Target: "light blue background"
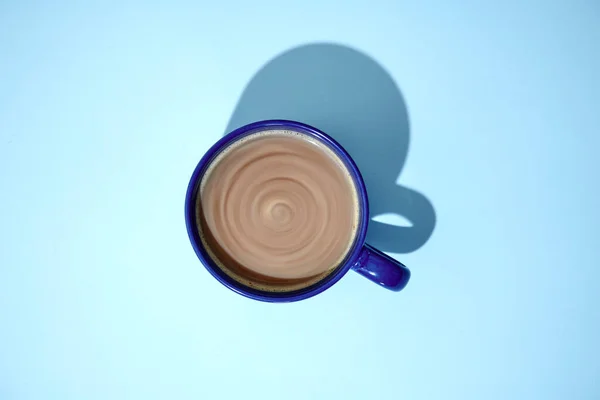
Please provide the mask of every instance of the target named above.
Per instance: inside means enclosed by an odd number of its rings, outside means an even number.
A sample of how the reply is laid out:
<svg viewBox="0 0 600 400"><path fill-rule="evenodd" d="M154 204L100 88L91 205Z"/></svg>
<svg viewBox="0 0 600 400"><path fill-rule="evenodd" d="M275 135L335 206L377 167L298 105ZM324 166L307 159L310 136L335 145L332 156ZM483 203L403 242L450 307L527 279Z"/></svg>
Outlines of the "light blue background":
<svg viewBox="0 0 600 400"><path fill-rule="evenodd" d="M599 192L600 100L600 5L596 0L464 2L428 1L260 1L117 2L109 3L3 1L0 6L0 399L149 399L282 398L525 399L600 399L600 232ZM184 229L183 202L188 179L199 158L222 134L245 84L269 59L297 45L324 40L350 45L372 56L391 73L405 96L411 123L411 145L399 182L425 193L436 209L437 225L430 240L416 252L396 256L412 268L413 278L404 292L390 293L352 273L330 290L308 301L287 305L262 304L235 295L212 279L195 257Z"/></svg>

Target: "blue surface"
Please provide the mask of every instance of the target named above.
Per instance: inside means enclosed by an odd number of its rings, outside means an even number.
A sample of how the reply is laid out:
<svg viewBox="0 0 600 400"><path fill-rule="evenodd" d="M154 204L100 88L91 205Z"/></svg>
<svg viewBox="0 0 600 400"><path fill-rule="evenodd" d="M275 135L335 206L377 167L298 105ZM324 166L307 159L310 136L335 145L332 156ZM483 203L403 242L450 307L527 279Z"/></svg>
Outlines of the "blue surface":
<svg viewBox="0 0 600 400"><path fill-rule="evenodd" d="M353 1L346 4L308 0L291 2L177 2L63 3L1 2L0 11L0 399L25 399L289 398L522 399L596 399L600 397L600 308L599 160L600 132L600 7L596 1L462 2ZM345 44L367 54L388 71L402 92L410 124L410 146L397 183L423 193L435 208L436 224L429 241L407 254L392 253L412 270L411 282L401 293L388 292L352 273L325 293L302 302L282 306L253 302L224 288L201 267L188 241L182 211L187 182L201 155L224 133L246 84L270 59L297 46L323 41Z"/></svg>

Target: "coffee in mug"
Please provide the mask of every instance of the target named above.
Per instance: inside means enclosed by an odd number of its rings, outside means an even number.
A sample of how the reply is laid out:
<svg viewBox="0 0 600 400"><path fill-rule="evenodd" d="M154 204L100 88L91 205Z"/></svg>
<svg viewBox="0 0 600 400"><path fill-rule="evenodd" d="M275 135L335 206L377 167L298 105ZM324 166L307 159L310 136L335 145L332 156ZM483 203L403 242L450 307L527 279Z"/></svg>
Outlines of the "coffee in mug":
<svg viewBox="0 0 600 400"><path fill-rule="evenodd" d="M353 179L343 161L325 144L306 134L295 131L275 128L253 133L227 146L211 162L202 178L196 200L196 221L199 235L211 258L229 277L244 285L266 291L287 291L305 288L326 277L344 261L354 241L359 220L358 195Z"/></svg>

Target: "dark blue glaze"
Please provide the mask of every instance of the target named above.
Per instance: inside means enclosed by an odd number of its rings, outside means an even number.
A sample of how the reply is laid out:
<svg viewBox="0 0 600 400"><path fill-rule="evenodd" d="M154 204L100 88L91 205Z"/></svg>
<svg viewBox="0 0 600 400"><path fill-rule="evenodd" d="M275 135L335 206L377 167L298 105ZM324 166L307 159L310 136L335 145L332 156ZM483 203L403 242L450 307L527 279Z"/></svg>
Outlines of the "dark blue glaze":
<svg viewBox="0 0 600 400"><path fill-rule="evenodd" d="M355 163L346 151L332 138L314 127L299 122L283 120L268 120L253 123L239 128L224 136L206 152L194 170L187 189L185 204L185 216L187 231L192 245L198 257L210 274L227 287L237 293L256 300L271 302L290 302L306 299L322 292L337 282L352 268L364 276L386 288L396 291L401 290L406 284L410 276L409 270L400 263L366 244L365 240L369 219L369 208L367 194L363 179ZM281 129L292 130L306 134L324 143L337 153L344 162L353 178L358 190L360 215L356 238L345 261L332 273L324 279L309 287L295 291L283 293L264 292L238 283L218 268L203 246L196 228L195 217L195 200L201 179L213 158L224 148L235 141L250 134L266 129Z"/></svg>
<svg viewBox="0 0 600 400"><path fill-rule="evenodd" d="M410 271L401 263L369 245L365 244L356 263L352 267L353 270L383 287L395 291L401 291L406 285L410 277Z"/></svg>

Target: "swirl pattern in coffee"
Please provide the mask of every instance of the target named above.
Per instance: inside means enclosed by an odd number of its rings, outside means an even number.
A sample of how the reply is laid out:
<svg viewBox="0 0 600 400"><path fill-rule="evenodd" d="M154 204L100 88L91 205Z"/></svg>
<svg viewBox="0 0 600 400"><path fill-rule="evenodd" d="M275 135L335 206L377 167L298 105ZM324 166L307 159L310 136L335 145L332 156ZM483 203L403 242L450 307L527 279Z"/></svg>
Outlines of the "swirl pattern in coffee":
<svg viewBox="0 0 600 400"><path fill-rule="evenodd" d="M291 290L309 285L325 277L341 263L351 248L358 223L357 193L352 179L343 163L329 147L307 135L290 131L273 130L256 133L235 142L218 155L210 165L202 180L197 201L197 217L201 236L213 258L228 275L245 284L265 290Z"/></svg>

